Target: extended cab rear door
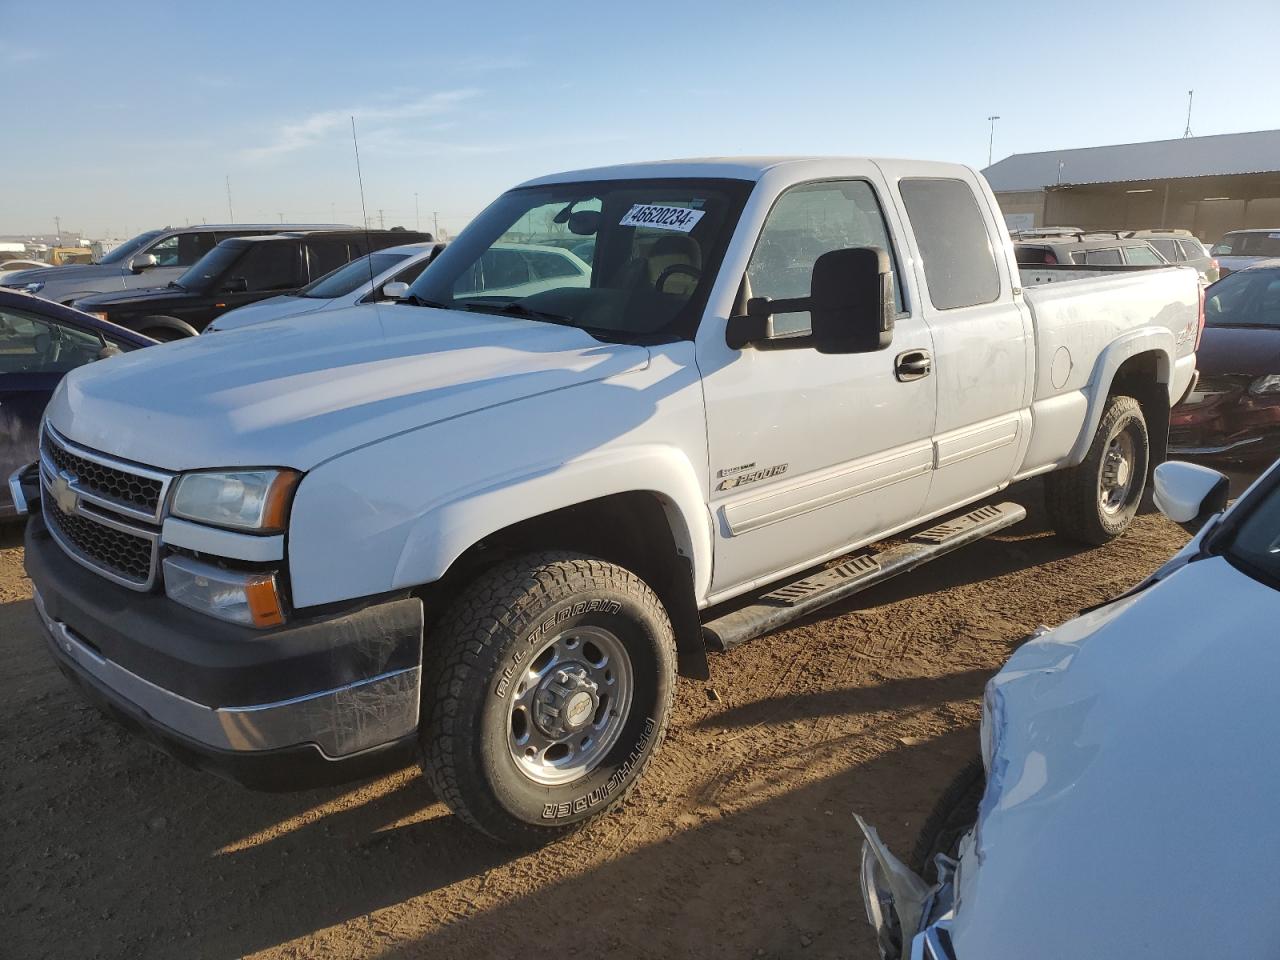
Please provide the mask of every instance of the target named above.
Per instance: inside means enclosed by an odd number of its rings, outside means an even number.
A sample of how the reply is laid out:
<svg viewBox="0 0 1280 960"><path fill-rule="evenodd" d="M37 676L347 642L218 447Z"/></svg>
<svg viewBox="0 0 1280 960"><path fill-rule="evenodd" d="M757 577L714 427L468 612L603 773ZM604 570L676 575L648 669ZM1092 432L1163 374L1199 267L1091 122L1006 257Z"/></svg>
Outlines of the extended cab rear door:
<svg viewBox="0 0 1280 960"><path fill-rule="evenodd" d="M950 165L894 161L882 163L901 217L911 226L905 237L920 296L919 311L930 329L938 403L934 438L935 469L924 512L931 515L997 490L1012 478L1029 442L1031 422L1029 408L1034 358L1030 316L1013 292L1019 278L1012 270L1006 235L984 187L974 172Z"/></svg>
<svg viewBox="0 0 1280 960"><path fill-rule="evenodd" d="M891 347L873 353L828 355L807 347L780 349L764 346L732 350L725 345L723 324L704 323L696 343L707 413L711 507L716 534L712 596L747 588L752 583L811 563L918 518L929 489L935 409L934 379L929 375L900 377L896 358L912 351L928 356L932 348L929 330L910 292L903 290ZM740 290L745 278L746 296L778 299L808 296L813 262L826 251L861 246L886 248L899 266L904 262L899 228L882 195L884 186L870 161L832 161L832 177L797 180L783 164L767 172L748 203L734 241L734 256L726 259L724 279ZM777 315L778 325L808 330L808 313Z"/></svg>

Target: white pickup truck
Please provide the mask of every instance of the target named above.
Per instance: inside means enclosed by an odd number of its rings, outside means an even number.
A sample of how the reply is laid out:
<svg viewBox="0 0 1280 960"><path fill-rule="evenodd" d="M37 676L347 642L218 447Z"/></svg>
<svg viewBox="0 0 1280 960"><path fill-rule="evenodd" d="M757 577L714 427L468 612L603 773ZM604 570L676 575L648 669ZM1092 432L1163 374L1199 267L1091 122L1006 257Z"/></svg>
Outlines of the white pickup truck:
<svg viewBox="0 0 1280 960"><path fill-rule="evenodd" d="M680 161L578 171L533 180L498 197L394 304L369 304L162 346L71 372L47 408L40 460L10 480L16 502L30 507L25 559L55 658L91 697L178 756L249 784L287 788L363 775L417 752L436 793L467 822L504 841L549 838L616 804L641 776L668 728L677 670L706 676L705 643L721 650L1021 518L1020 506L985 507L870 551L865 546L945 517L1021 478L1047 473L1048 508L1059 533L1096 544L1122 533L1135 512L1151 465L1163 458L1169 409L1191 385L1202 318L1199 281L1190 268L1089 273L1037 287L1019 274L993 193L973 169L944 163L817 158ZM546 271L518 245L568 248L587 270Z"/></svg>

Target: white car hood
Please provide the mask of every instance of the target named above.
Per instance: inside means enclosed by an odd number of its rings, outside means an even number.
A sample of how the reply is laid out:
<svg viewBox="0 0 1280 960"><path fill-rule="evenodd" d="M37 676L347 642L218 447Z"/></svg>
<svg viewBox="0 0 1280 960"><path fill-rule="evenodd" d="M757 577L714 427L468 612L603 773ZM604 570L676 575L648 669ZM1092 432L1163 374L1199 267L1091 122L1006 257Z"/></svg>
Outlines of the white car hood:
<svg viewBox="0 0 1280 960"><path fill-rule="evenodd" d="M281 295L235 309L217 318L205 332L213 332L224 331L315 311L330 305L331 300L287 295Z"/></svg>
<svg viewBox="0 0 1280 960"><path fill-rule="evenodd" d="M988 716L998 744L972 848L963 853L952 937L959 960L1130 958L1280 957L1280 897L1275 888L1280 839L1276 824L1280 775L1277 710L1280 673L1280 592L1248 577L1219 557L1191 562L1136 596L1067 623L1022 646L988 687Z"/></svg>
<svg viewBox="0 0 1280 960"><path fill-rule="evenodd" d="M129 353L79 368L66 377L50 402L47 418L61 433L83 445L138 462L172 470L241 466L286 466L304 470L350 449L443 420L542 393L602 379L647 365L649 354L644 347L601 343L579 329L528 320L400 305L367 305L271 322L224 335L202 336Z"/></svg>

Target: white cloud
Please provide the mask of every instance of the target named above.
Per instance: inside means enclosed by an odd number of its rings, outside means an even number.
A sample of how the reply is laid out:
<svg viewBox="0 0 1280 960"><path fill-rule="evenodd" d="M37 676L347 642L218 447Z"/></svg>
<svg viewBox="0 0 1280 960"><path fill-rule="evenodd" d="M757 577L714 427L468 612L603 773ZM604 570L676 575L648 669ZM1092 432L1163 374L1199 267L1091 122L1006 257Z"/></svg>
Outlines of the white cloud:
<svg viewBox="0 0 1280 960"><path fill-rule="evenodd" d="M36 48L16 44L6 41L0 41L0 62L9 65L14 65L33 62L42 59L45 55L43 51Z"/></svg>
<svg viewBox="0 0 1280 960"><path fill-rule="evenodd" d="M479 92L470 88L422 95L396 103L328 110L314 113L297 122L281 125L271 142L262 146L247 148L241 152L242 158L252 161L270 160L305 149L339 134L349 133L351 117L355 117L360 135L376 137L390 135L399 121L414 120L446 114L458 109L463 102L475 96Z"/></svg>

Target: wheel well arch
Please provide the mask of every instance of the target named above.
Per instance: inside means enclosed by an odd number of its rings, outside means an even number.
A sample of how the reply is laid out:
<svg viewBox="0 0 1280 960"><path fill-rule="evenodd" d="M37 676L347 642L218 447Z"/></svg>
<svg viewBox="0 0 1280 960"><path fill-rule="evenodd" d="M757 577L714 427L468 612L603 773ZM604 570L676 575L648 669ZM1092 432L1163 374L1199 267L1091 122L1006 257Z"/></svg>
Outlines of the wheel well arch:
<svg viewBox="0 0 1280 960"><path fill-rule="evenodd" d="M1149 471L1166 459L1170 414L1169 382L1171 375L1171 366L1168 355L1160 350L1148 350L1129 357L1118 367L1108 388L1107 399L1116 396L1132 396L1138 403L1147 424L1149 443Z"/></svg>
<svg viewBox="0 0 1280 960"><path fill-rule="evenodd" d="M159 329L172 330L186 336L196 336L200 333L194 326L177 318L166 315L147 315L128 322L128 326L138 332L145 333L149 330Z"/></svg>
<svg viewBox="0 0 1280 960"><path fill-rule="evenodd" d="M690 540L679 511L665 496L652 491L638 490L608 495L558 508L516 522L482 537L457 556L440 579L420 588L428 614L427 631L456 595L481 572L515 555L549 549L574 551L594 556L630 570L652 587L666 609L675 633L682 674L703 678L709 676L697 603Z"/></svg>

